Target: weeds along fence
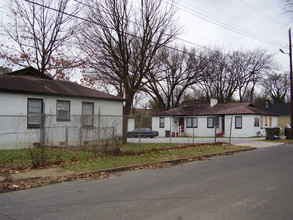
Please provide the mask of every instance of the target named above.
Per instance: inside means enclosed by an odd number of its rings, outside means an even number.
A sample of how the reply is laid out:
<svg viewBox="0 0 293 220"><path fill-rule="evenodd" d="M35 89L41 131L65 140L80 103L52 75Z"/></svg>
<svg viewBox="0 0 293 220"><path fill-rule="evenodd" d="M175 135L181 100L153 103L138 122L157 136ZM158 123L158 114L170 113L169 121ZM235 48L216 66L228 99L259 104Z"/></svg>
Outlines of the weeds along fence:
<svg viewBox="0 0 293 220"><path fill-rule="evenodd" d="M196 137L209 136L207 137L214 137L213 141L209 138L200 143L217 142L217 136L221 131L226 130L226 134L230 134L231 141L231 132L233 117L226 117L225 122L214 117L209 118L196 116L192 117L188 117L182 122L183 117L177 116L154 117L141 115L137 116L88 115L71 115L68 117L59 117L55 115L0 115L0 150L23 149L29 149L31 160L36 168L39 164L45 164L47 149L52 148L60 150L66 149L76 151L89 151L89 154L95 156L103 154L110 154L115 155L124 151L138 151L153 147L148 145L139 145L142 143L187 143L182 141L188 141L188 143L197 143ZM159 137L151 138L147 138L143 134L127 139L128 143L132 143L135 145L121 145L123 136L123 125L124 127L127 120L127 131L132 131L138 128L151 128L156 131L158 131ZM205 130L201 127L206 127L210 121L211 128ZM180 137L189 137L184 139Z"/></svg>
<svg viewBox="0 0 293 220"><path fill-rule="evenodd" d="M217 119L210 117L197 116L184 118L177 116L154 117L141 115L135 116L92 115L73 115L61 117L56 115L35 115L31 116L23 115L0 115L0 150L16 149L44 147L54 147L86 149L95 146L103 148L121 143L123 135L123 130L124 122L127 121L127 131L132 131L136 128L151 128L159 132L159 137L165 137L157 141L161 142L172 143L177 143L176 137L205 137L203 136L215 137L225 130L226 136L231 136L233 117L225 117L225 119ZM127 140L132 143L139 143L148 142L155 143L157 139L151 141L142 139L143 133L137 138L132 138ZM195 139L191 139L192 144Z"/></svg>
<svg viewBox="0 0 293 220"><path fill-rule="evenodd" d="M34 148L42 146L71 148L104 145L113 145L121 140L122 134L123 118L118 116L109 116L93 115L83 116L79 115L67 117L59 118L55 115L30 116L10 115L0 115L0 150Z"/></svg>
<svg viewBox="0 0 293 220"><path fill-rule="evenodd" d="M235 122L232 117L227 117L223 118L217 117L192 116L184 118L179 116L154 117L141 115L135 116L92 115L73 115L60 117L56 115L0 115L0 150L46 147L54 147L86 149L95 146L103 148L121 143L123 135L123 127L127 120L127 131L132 131L136 128L151 128L159 133L160 139L151 140L141 139L145 136L139 133L139 138L132 138L127 140L132 143L141 143L145 142L154 143L159 142L176 143L181 140L175 137L215 137L215 142L217 136L225 132L225 136L231 138L232 130L235 132L233 126ZM194 143L194 138L189 141Z"/></svg>

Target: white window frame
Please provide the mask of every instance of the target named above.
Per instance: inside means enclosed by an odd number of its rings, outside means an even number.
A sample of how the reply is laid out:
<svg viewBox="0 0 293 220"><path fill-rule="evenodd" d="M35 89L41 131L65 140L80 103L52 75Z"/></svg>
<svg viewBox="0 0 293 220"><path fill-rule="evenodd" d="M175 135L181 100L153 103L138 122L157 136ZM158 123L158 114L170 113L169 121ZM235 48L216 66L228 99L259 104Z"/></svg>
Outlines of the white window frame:
<svg viewBox="0 0 293 220"><path fill-rule="evenodd" d="M186 127L189 128L197 128L198 126L198 118L196 117L187 117L186 120Z"/></svg>
<svg viewBox="0 0 293 220"><path fill-rule="evenodd" d="M159 117L159 128L165 128L165 117Z"/></svg>
<svg viewBox="0 0 293 220"><path fill-rule="evenodd" d="M207 117L207 128L214 128L214 120L215 122L214 118L215 117Z"/></svg>
<svg viewBox="0 0 293 220"><path fill-rule="evenodd" d="M254 127L260 127L260 118L259 117L255 117L254 120Z"/></svg>
<svg viewBox="0 0 293 220"><path fill-rule="evenodd" d="M27 127L30 128L40 128L40 127L42 123L42 117L41 119L43 112L43 99L40 99L28 98L27 103Z"/></svg>
<svg viewBox="0 0 293 220"><path fill-rule="evenodd" d="M70 121L70 101L61 100L57 100L56 107L56 113L57 115L56 114L57 121ZM63 115L62 113L63 111Z"/></svg>
<svg viewBox="0 0 293 220"><path fill-rule="evenodd" d="M94 112L94 103L90 102L82 102L82 116L81 120L83 128L84 127L93 127L94 123L94 116L93 118ZM90 109L87 109L88 108Z"/></svg>
<svg viewBox="0 0 293 220"><path fill-rule="evenodd" d="M242 129L242 116L235 116L235 129Z"/></svg>

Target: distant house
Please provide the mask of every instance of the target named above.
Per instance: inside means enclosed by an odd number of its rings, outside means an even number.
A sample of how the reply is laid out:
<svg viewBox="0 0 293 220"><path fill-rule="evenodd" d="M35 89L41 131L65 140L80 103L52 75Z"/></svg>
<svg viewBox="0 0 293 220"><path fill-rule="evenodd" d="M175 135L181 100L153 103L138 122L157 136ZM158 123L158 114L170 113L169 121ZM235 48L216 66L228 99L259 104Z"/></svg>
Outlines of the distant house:
<svg viewBox="0 0 293 220"><path fill-rule="evenodd" d="M230 135L233 137L250 137L254 136L265 135L265 127L274 127L278 125L277 115L267 111L256 108L251 103L240 103L218 104L216 99L212 99L210 104L204 104L188 105L172 109L155 114L152 118L152 129L159 131L159 136L163 136L170 131L172 136L201 136L206 137L215 135L215 133L219 136L229 137Z"/></svg>
<svg viewBox="0 0 293 220"><path fill-rule="evenodd" d="M287 104L274 104L263 107L261 107L261 109L268 111L274 114L278 115L278 126L282 128L281 133L284 133L284 130L287 125L290 125L291 111L291 104L289 103L285 103Z"/></svg>
<svg viewBox="0 0 293 220"><path fill-rule="evenodd" d="M109 133L122 136L122 127L123 103L124 99L82 86L72 82L58 80L54 80L31 67L20 70L0 75L0 149L17 148L29 147L35 144L38 144L41 136L40 129L43 126L46 130L46 140L48 145L58 146L63 145L80 145L87 144L105 136L105 131L107 127ZM46 115L43 119L41 115Z"/></svg>

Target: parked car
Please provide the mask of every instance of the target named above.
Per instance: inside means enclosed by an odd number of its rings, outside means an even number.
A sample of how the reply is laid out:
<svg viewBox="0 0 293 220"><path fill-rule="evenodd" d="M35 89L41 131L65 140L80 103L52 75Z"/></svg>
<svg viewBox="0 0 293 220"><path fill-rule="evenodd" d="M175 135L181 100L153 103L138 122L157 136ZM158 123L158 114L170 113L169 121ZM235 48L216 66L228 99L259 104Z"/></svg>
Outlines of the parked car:
<svg viewBox="0 0 293 220"><path fill-rule="evenodd" d="M134 137L148 137L152 138L157 136L159 135L158 131L153 131L149 128L137 128L133 130L134 131L127 132L129 138Z"/></svg>

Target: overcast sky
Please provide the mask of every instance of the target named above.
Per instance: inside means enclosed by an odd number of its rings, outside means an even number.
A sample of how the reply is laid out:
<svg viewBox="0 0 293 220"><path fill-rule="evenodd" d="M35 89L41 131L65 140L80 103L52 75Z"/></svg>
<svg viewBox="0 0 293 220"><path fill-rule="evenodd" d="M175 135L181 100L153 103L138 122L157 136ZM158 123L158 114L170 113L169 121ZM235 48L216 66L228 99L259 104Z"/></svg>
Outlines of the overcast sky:
<svg viewBox="0 0 293 220"><path fill-rule="evenodd" d="M178 10L179 20L180 24L183 25L183 34L179 37L195 44L206 46L210 48L224 48L227 50L232 49L243 49L266 48L270 53L274 54L277 61L281 66L281 71L287 71L289 67L289 56L279 52L279 48L283 48L284 52L288 52L288 30L292 24L290 19L293 15L284 12L282 8L281 0L178 0L176 6Z"/></svg>
<svg viewBox="0 0 293 220"><path fill-rule="evenodd" d="M288 30L291 24L290 20L293 16L284 12L282 8L281 0L175 0L175 5L178 12L178 21L179 25L183 26L183 33L178 37L194 44L185 44L192 46L201 45L210 48L223 48L226 50L231 50L263 48L268 49L269 53L275 54L276 61L280 64L281 71L287 71L289 68L289 57L279 52L279 48L283 48L284 52L288 52ZM2 6L9 0L0 0ZM167 2L172 0L161 0Z"/></svg>

